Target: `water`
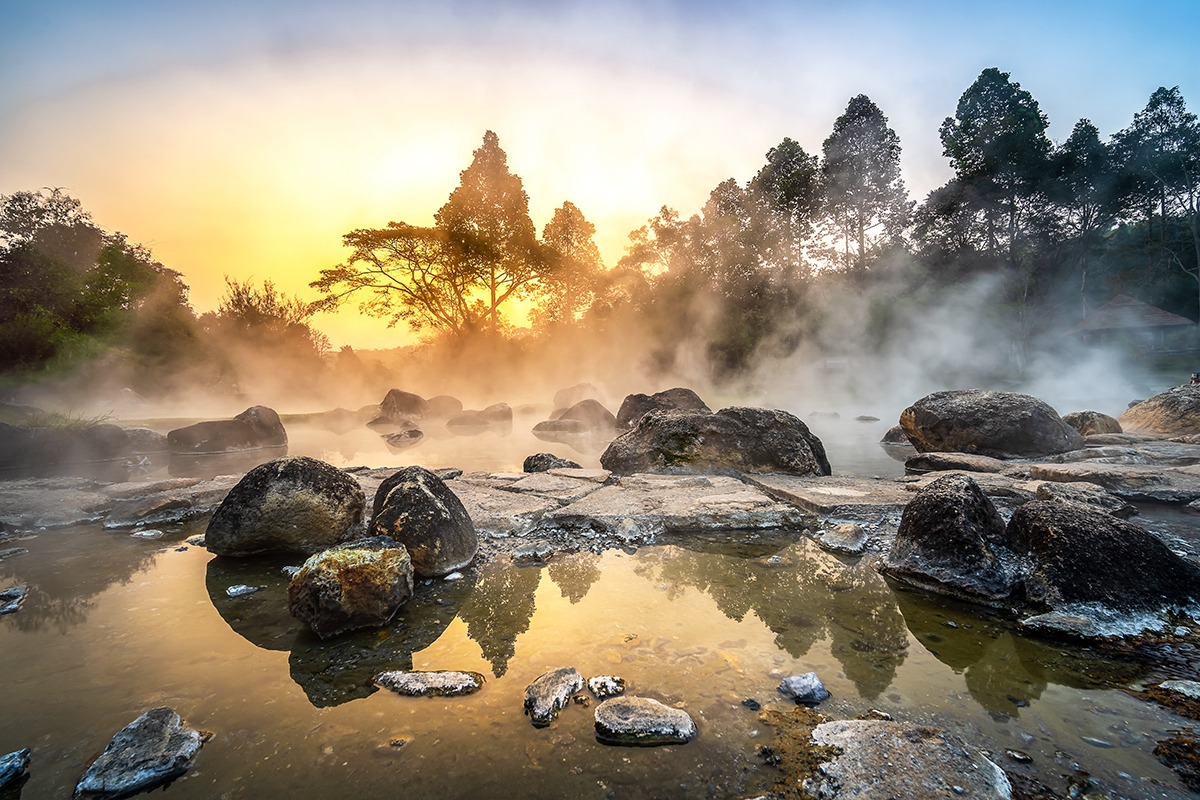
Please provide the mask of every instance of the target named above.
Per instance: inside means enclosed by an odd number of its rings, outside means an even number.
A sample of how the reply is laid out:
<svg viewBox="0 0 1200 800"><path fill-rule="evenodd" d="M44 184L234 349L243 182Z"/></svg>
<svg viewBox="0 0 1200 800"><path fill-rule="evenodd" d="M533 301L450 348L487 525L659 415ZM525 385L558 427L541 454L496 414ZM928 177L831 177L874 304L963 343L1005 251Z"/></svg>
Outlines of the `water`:
<svg viewBox="0 0 1200 800"><path fill-rule="evenodd" d="M1120 690L1150 677L1143 666L1028 637L965 606L911 592L894 592L865 559L843 561L791 536L681 537L633 552L561 554L544 567L485 566L467 581L424 584L390 627L320 642L286 613L284 559L223 560L183 543L205 525L202 520L167 528L162 540L148 541L90 526L48 531L20 543L31 552L0 562L0 585L27 582L31 591L23 610L0 619L0 753L33 747L32 776L20 795L25 800L68 797L77 779L115 731L152 706L171 705L193 725L213 734L190 773L167 789L172 799L353 796L587 798L750 797L768 789L780 774L757 755L772 733L741 700L786 707L775 687L787 675L815 670L834 696L818 709L838 719L878 708L900 719L948 726L1014 772L1029 769L1062 792L1064 774L1084 768L1114 797L1186 797L1179 780L1152 757L1153 744L1188 722ZM594 740L591 709L571 704L548 729L535 729L522 714L523 688L541 673L568 664L587 676L614 674L627 678L631 691L685 708L698 722L700 736L689 745L655 748L611 748ZM452 699L404 698L372 689L369 678L379 670L415 667L482 672L488 681L477 695ZM1027 769L1004 759L1005 748L1022 749L1035 760ZM240 583L263 587L250 597L228 598L224 589Z"/></svg>

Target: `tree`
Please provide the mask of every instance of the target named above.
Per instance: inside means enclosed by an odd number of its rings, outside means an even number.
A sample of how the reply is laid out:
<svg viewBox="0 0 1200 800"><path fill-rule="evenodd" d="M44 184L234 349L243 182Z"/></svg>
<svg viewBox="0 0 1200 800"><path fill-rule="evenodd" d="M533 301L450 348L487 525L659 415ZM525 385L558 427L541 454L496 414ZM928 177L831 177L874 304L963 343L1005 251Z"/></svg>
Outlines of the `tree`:
<svg viewBox="0 0 1200 800"><path fill-rule="evenodd" d="M577 206L568 201L559 208L544 229L542 238L548 263L540 302L534 313L535 320L543 324L552 324L576 321L594 298L600 273L603 269L599 250L594 241L595 226L587 220Z"/></svg>
<svg viewBox="0 0 1200 800"><path fill-rule="evenodd" d="M326 295L314 305L314 310L332 310L352 296L364 297L360 307L365 313L407 323L415 331L428 330L462 338L484 332L499 333L504 323L501 314L506 302L532 294L548 276L553 264L546 258L528 214L528 200L519 177L511 173L495 133L488 131L470 166L461 173L460 184L435 216L435 226L423 227L392 221L384 229L357 229L343 236L343 243L353 251L345 263L322 271L318 279L309 284Z"/></svg>
<svg viewBox="0 0 1200 800"><path fill-rule="evenodd" d="M867 269L869 253L881 244L897 242L907 224L912 209L900 172L900 141L879 108L865 95L858 95L849 101L846 111L835 122L832 133L823 143L822 177L824 209L829 229L842 243L840 260L842 268L860 270Z"/></svg>
<svg viewBox="0 0 1200 800"><path fill-rule="evenodd" d="M748 192L765 208L772 235L765 244L769 251L768 258L781 266L784 280L788 280L804 271L808 260L807 245L813 235L813 224L820 200L820 174L818 157L809 154L794 140L787 138L766 153L767 162L749 183Z"/></svg>

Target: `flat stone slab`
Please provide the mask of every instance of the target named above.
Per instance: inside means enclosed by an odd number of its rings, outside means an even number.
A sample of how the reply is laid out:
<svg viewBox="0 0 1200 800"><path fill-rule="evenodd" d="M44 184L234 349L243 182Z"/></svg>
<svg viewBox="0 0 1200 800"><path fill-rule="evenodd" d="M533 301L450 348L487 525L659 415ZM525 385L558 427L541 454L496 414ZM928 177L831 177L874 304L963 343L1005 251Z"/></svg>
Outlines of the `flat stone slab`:
<svg viewBox="0 0 1200 800"><path fill-rule="evenodd" d="M814 513L837 517L860 518L884 516L899 512L912 497L914 489L908 484L889 479L857 478L839 476L823 477L804 477L782 474L757 474L745 477L749 483L763 490L773 497L796 505Z"/></svg>
<svg viewBox="0 0 1200 800"><path fill-rule="evenodd" d="M162 707L147 711L117 733L99 756L89 767L77 785L75 797L84 800L104 800L122 797L152 788L182 775L190 768L202 744L202 737L198 731L185 726L179 715L173 709Z"/></svg>
<svg viewBox="0 0 1200 800"><path fill-rule="evenodd" d="M374 678L375 685L402 695L414 697L446 697L467 695L478 691L483 686L485 679L481 674L473 672L455 671L390 671L378 674Z"/></svg>
<svg viewBox="0 0 1200 800"><path fill-rule="evenodd" d="M466 479L458 479L447 483L448 488L461 500L477 532L503 536L520 536L529 531L547 513L560 507L559 501L536 494L508 491Z"/></svg>
<svg viewBox="0 0 1200 800"><path fill-rule="evenodd" d="M813 730L812 741L814 745L838 748L842 752L819 766L816 775L805 780L801 787L804 792L819 798L862 797L897 798L950 798L957 797L1010 799L1012 788L1003 770L945 729L890 721L872 720L844 720L821 723Z"/></svg>
<svg viewBox="0 0 1200 800"><path fill-rule="evenodd" d="M202 482L201 478L173 478L160 480L119 482L103 487L100 491L104 494L116 500L141 499L147 496L175 490L190 488Z"/></svg>
<svg viewBox="0 0 1200 800"><path fill-rule="evenodd" d="M548 474L600 483L605 483L611 478L612 474L609 470L601 469L571 468L554 468L547 471Z"/></svg>
<svg viewBox="0 0 1200 800"><path fill-rule="evenodd" d="M686 711L670 707L654 699L634 696L621 696L602 701L594 711L596 736L601 743L631 746L649 746L687 743L696 737L698 730L694 721Z"/></svg>
<svg viewBox="0 0 1200 800"><path fill-rule="evenodd" d="M581 479L545 472L537 472L501 488L512 491L531 493L554 499L564 503L574 502L599 489L602 484L591 480Z"/></svg>
<svg viewBox="0 0 1200 800"><path fill-rule="evenodd" d="M569 703L572 696L581 690L584 684L581 674L574 667L563 667L548 672L540 676L526 688L524 703L524 713L530 717L532 724L536 727L547 727L561 709Z"/></svg>
<svg viewBox="0 0 1200 800"><path fill-rule="evenodd" d="M1200 471L1195 467L1168 468L1097 463L1089 461L1065 464L1030 464L1030 475L1035 479L1066 483L1082 481L1099 485L1113 494L1126 500L1187 504L1200 498Z"/></svg>

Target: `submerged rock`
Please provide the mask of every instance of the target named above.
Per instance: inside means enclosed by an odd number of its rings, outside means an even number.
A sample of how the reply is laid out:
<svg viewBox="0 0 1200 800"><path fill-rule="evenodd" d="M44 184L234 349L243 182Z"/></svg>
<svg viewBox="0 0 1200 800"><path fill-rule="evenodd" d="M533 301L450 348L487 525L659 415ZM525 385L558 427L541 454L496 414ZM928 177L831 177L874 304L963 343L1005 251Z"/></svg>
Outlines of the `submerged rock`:
<svg viewBox="0 0 1200 800"><path fill-rule="evenodd" d="M527 473L544 472L557 468L574 469L580 469L581 465L573 461L556 456L550 453L538 453L526 457L523 463L523 471Z"/></svg>
<svg viewBox="0 0 1200 800"><path fill-rule="evenodd" d="M613 676L596 676L587 680L587 686L590 692L598 699L602 700L623 694L626 688L626 682L624 678Z"/></svg>
<svg viewBox="0 0 1200 800"><path fill-rule="evenodd" d="M583 679L578 670L572 667L563 667L543 674L525 689L524 713L528 716L535 727L546 727L569 702L571 697L583 688Z"/></svg>
<svg viewBox="0 0 1200 800"><path fill-rule="evenodd" d="M696 723L685 711L667 706L655 699L633 696L623 696L602 701L594 711L596 738L606 744L641 746L684 744L697 737Z"/></svg>
<svg viewBox="0 0 1200 800"><path fill-rule="evenodd" d="M815 672L810 672L786 677L778 686L778 691L785 696L793 700L799 705L816 706L831 696Z"/></svg>
<svg viewBox="0 0 1200 800"><path fill-rule="evenodd" d="M16 585L0 592L0 616L15 612L20 609L28 593L28 589L26 585Z"/></svg>
<svg viewBox="0 0 1200 800"><path fill-rule="evenodd" d="M1083 440L1079 433L1065 423L1049 405L1034 397L1018 393L975 390L952 390L932 393L901 412L900 423L909 439L918 451L957 452L979 454L1002 458L1042 456L1082 448Z"/></svg>
<svg viewBox="0 0 1200 800"><path fill-rule="evenodd" d="M377 537L344 544L310 557L290 581L288 588L288 607L291 614L304 622L321 638L328 638L349 630L386 625L413 593L413 574L411 562L404 546L388 538Z"/></svg>
<svg viewBox="0 0 1200 800"><path fill-rule="evenodd" d="M483 687L485 680L481 674L473 672L449 671L388 671L375 676L374 682L377 686L405 696L424 697L460 696L474 693Z"/></svg>
<svg viewBox="0 0 1200 800"><path fill-rule="evenodd" d="M190 455L216 453L237 450L273 447L285 447L288 443L286 431L277 413L266 406L255 406L247 409L230 420L206 421L170 431L167 435L168 448L171 453Z"/></svg>
<svg viewBox="0 0 1200 800"><path fill-rule="evenodd" d="M972 478L959 474L950 474L937 479L920 491L905 507L893 546L879 566L879 572L903 582L940 593L990 605L1004 605L1009 602L1014 584L1013 568L995 548L1005 542L1005 524L995 506Z"/></svg>
<svg viewBox="0 0 1200 800"><path fill-rule="evenodd" d="M916 798L949 797L993 798L1007 800L1012 797L1012 788L1003 770L980 753L944 729L898 722L874 720L845 720L821 723L812 732L812 742L815 746L836 748L832 757L820 764L815 773L804 781L801 788L809 796L823 800L843 797Z"/></svg>
<svg viewBox="0 0 1200 800"><path fill-rule="evenodd" d="M152 788L181 776L190 768L202 744L200 731L186 727L178 714L170 708L160 707L144 713L115 735L98 758L91 764L76 786L75 797L84 800L101 800L123 797Z"/></svg>
<svg viewBox="0 0 1200 800"><path fill-rule="evenodd" d="M651 472L674 468L692 471L730 470L750 472L780 472L796 474L829 475L831 470L823 445L801 420L785 411L737 407L723 409L715 414L698 411L652 411L642 416L635 427L612 442L599 459L603 467L617 473Z"/></svg>
<svg viewBox="0 0 1200 800"><path fill-rule="evenodd" d="M463 504L437 475L421 467L411 466L400 470L384 481L376 492L370 531L372 535L390 537L404 545L410 555L414 574L419 577L439 577L463 568L473 562L478 550L478 537L472 521Z"/></svg>
<svg viewBox="0 0 1200 800"><path fill-rule="evenodd" d="M1166 436L1181 436L1200 434L1200 385L1181 385L1134 405L1123 413L1118 420L1124 431L1159 434Z"/></svg>
<svg viewBox="0 0 1200 800"><path fill-rule="evenodd" d="M867 532L859 525L852 523L841 523L819 532L816 537L817 543L824 549L838 554L851 556L860 555L864 552L869 539Z"/></svg>
<svg viewBox="0 0 1200 800"><path fill-rule="evenodd" d="M625 398L616 416L617 425L621 428L632 428L649 411L699 411L711 414L711 410L692 389L677 387L651 395L631 394Z"/></svg>
<svg viewBox="0 0 1200 800"><path fill-rule="evenodd" d="M1111 416L1091 410L1084 410L1063 415L1063 421L1084 436L1115 434L1124 433L1121 424Z"/></svg>
<svg viewBox="0 0 1200 800"><path fill-rule="evenodd" d="M207 548L218 555L242 556L275 551L311 553L344 541L360 529L365 506L364 492L356 480L330 464L303 456L275 460L254 468L237 483L214 512L205 535Z"/></svg>
<svg viewBox="0 0 1200 800"><path fill-rule="evenodd" d="M0 790L13 785L27 776L31 753L30 748L26 748L0 756Z"/></svg>

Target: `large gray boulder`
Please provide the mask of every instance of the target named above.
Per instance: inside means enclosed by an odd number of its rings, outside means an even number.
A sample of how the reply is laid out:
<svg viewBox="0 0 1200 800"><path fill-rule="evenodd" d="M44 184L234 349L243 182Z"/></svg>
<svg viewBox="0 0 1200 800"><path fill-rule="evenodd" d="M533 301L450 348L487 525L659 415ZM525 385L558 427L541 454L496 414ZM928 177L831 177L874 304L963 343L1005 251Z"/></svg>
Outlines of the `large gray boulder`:
<svg viewBox="0 0 1200 800"><path fill-rule="evenodd" d="M1121 414L1118 421L1124 431L1157 434L1165 436L1182 436L1200 434L1200 385L1188 385L1178 386L1136 404Z"/></svg>
<svg viewBox="0 0 1200 800"><path fill-rule="evenodd" d="M291 614L305 623L321 638L329 638L349 630L386 625L413 593L413 572L410 557L402 544L388 538L376 537L344 544L311 556L291 580L288 587L288 607Z"/></svg>
<svg viewBox="0 0 1200 800"><path fill-rule="evenodd" d="M147 711L117 733L80 779L74 795L77 800L106 800L124 797L155 787L183 775L191 766L202 744L200 731L186 727L178 713L169 708L161 707Z"/></svg>
<svg viewBox="0 0 1200 800"><path fill-rule="evenodd" d="M712 412L692 389L677 387L650 395L632 394L625 398L616 416L617 424L620 428L632 428L643 415L653 410L666 411L674 410Z"/></svg>
<svg viewBox="0 0 1200 800"><path fill-rule="evenodd" d="M1015 583L1015 566L1005 550L1005 523L994 505L972 478L961 474L949 474L934 481L919 492L905 507L893 546L879 566L880 572L899 581L939 593L989 605L1008 606Z"/></svg>
<svg viewBox="0 0 1200 800"><path fill-rule="evenodd" d="M359 532L365 508L365 496L358 481L332 465L307 457L301 456L275 460L255 467L237 483L213 513L206 532L206 548L220 556L242 556L278 551L309 554L345 541Z"/></svg>
<svg viewBox="0 0 1200 800"><path fill-rule="evenodd" d="M192 455L272 447L286 447L288 443L286 431L277 413L266 406L255 406L247 409L230 420L206 421L170 431L167 435L167 445L171 454Z"/></svg>
<svg viewBox="0 0 1200 800"><path fill-rule="evenodd" d="M831 470L823 445L801 420L785 411L738 407L723 409L715 414L702 411L652 411L641 417L636 426L613 441L600 458L603 468L621 474L678 469L701 472L717 470L731 470L741 472L780 472L805 475L830 475Z"/></svg>
<svg viewBox="0 0 1200 800"><path fill-rule="evenodd" d="M901 412L900 423L909 439L919 452L956 452L982 454L1001 458L1042 456L1079 449L1084 445L1081 435L1061 419L1054 409L1039 399L1024 394L978 390L952 390L932 393Z"/></svg>
<svg viewBox="0 0 1200 800"><path fill-rule="evenodd" d="M445 575L471 564L478 550L478 536L471 519L462 502L436 474L421 467L411 466L400 470L385 480L376 491L370 535L390 537L403 544L411 557L414 573L419 577L436 577Z"/></svg>

